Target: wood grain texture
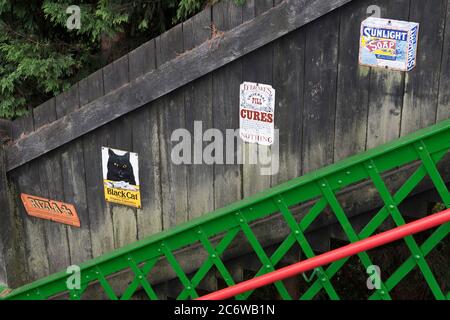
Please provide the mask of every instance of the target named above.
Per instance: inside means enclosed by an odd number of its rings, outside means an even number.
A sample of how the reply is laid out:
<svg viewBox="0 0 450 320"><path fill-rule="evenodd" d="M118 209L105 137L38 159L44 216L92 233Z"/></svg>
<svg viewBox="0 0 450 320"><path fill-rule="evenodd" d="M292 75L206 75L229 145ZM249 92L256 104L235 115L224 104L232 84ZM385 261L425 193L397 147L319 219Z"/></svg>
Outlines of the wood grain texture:
<svg viewBox="0 0 450 320"><path fill-rule="evenodd" d="M9 194L8 189L6 175L5 162L4 151L2 146L0 146L0 189L2 190L2 194L0 196L0 206L5 209L0 212L0 217L3 222L0 226L0 285L4 286L8 286L8 282L7 261L5 249L9 243L9 239L11 227L10 216L11 209L9 205L9 200L7 195Z"/></svg>
<svg viewBox="0 0 450 320"><path fill-rule="evenodd" d="M2 145L12 140L12 121L4 119L0 119L0 142Z"/></svg>
<svg viewBox="0 0 450 320"><path fill-rule="evenodd" d="M9 177L17 192L15 196L15 205L18 209L18 214L17 219L19 224L23 230L23 236L22 240L24 243L26 262L24 263L26 272L25 279L28 282L41 278L49 274L49 261L47 253L45 228L44 227L44 220L29 216L26 212L20 198L20 193L25 193L38 196L42 194L40 183L39 168L38 160L35 160L15 170L11 173ZM32 114L18 121L13 121L13 133L28 134L33 131L34 126ZM22 125L18 126L19 122Z"/></svg>
<svg viewBox="0 0 450 320"><path fill-rule="evenodd" d="M274 87L276 91L275 128L279 130L279 172L272 176L272 185L276 185L301 175L302 149L302 121L303 111L305 107L303 104L304 61L305 57L305 35L304 30L297 30L279 39L274 44L273 77Z"/></svg>
<svg viewBox="0 0 450 320"><path fill-rule="evenodd" d="M92 245L91 241L89 216L87 204L86 185L86 176L84 158L83 144L82 139L78 139L60 148L59 152L61 156L62 186L62 190L64 197L64 201L75 205L81 226L77 228L66 225L71 264L78 264L92 258ZM70 89L68 93L56 97L56 110L57 118L60 118L72 112L80 107L79 83Z"/></svg>
<svg viewBox="0 0 450 320"><path fill-rule="evenodd" d="M142 207L136 211L137 233L138 240L158 232L162 231L162 221L160 167L158 115L158 109L154 102L130 114L130 121L132 129L132 138L133 150L138 153L139 158L141 197ZM129 54L130 75L130 79L134 79L156 68L156 52L155 43L153 40L150 45L148 43Z"/></svg>
<svg viewBox="0 0 450 320"><path fill-rule="evenodd" d="M12 126L11 131L12 129L12 139L15 140L19 139L30 134L34 131L33 116L32 112L27 115L13 120L11 126Z"/></svg>
<svg viewBox="0 0 450 320"><path fill-rule="evenodd" d="M205 163L203 156L203 150L209 143L203 141L203 134L209 129L213 128L212 97L212 75L209 74L183 87L184 94L185 120L185 128L191 133L192 141L191 159L192 163L186 166L187 180L187 192L188 220L210 212L214 209L214 176L212 163ZM184 50L189 50L199 45L208 40L211 36L211 10L204 10L183 24Z"/></svg>
<svg viewBox="0 0 450 320"><path fill-rule="evenodd" d="M163 55L163 60L178 57L173 61L162 66L162 61L158 62L159 69L149 73L137 81L124 86L112 93L101 97L85 105L81 108L28 136L24 137L8 147L8 166L9 170L13 169L22 164L60 146L158 98L234 60L267 44L291 31L296 29L312 21L350 1L351 0L332 0L328 1L314 0L292 0L283 2L276 7L254 19L251 23L245 23L220 37L220 46L205 43L184 54L180 54L183 50L175 50L175 55ZM164 41L159 41L164 47L177 46L182 42L182 34L174 36L168 32L159 37ZM200 65L195 62L202 61Z"/></svg>
<svg viewBox="0 0 450 320"><path fill-rule="evenodd" d="M101 146L108 146L109 132L105 126L93 132L88 134L83 137L83 148L86 184L87 205L89 217L92 246L92 255L96 257L114 249L114 238L112 218L110 213L106 208L104 197L101 152ZM103 74L101 70L82 80L79 85L80 91L80 104L85 104L96 99L104 94L103 81Z"/></svg>
<svg viewBox="0 0 450 320"><path fill-rule="evenodd" d="M239 100L239 87L242 81L242 64L240 59L231 63L213 72L212 78L213 86L213 126L225 134L227 129L234 131L239 128L239 116L238 112ZM224 154L224 158L225 164L214 164L214 208L220 208L242 198L242 174L241 157L239 157L238 143L241 139L237 136L233 141L234 156ZM213 7L213 20L217 29L221 31L227 31L241 24L242 22L242 7L235 5L233 1L221 1ZM226 142L231 144L231 141Z"/></svg>
<svg viewBox="0 0 450 320"><path fill-rule="evenodd" d="M10 288L15 288L29 281L27 274L27 260L25 248L24 234L23 224L19 217L20 213L15 205L17 195L6 173L6 157L4 152L3 141L8 141L11 137L12 131L12 121L0 119L0 141L2 141L0 145L0 206L0 221L3 221L0 225L0 284Z"/></svg>
<svg viewBox="0 0 450 320"><path fill-rule="evenodd" d="M37 159L40 179L39 181L41 193L36 195L58 201L64 201L63 182L63 175L61 167L61 156L58 149ZM45 231L45 236L47 248L47 253L49 261L49 272L52 273L63 270L70 265L70 253L66 225L47 220L43 220ZM56 99L52 99L43 104L39 110L36 110L36 114L45 112L45 116L35 117L43 122L38 123L35 119L35 127L40 127L52 122L57 118L56 104L56 100L64 99L64 107L68 106L72 103L71 99L78 101L78 96L70 94L60 96ZM61 109L63 113L67 109ZM77 92L77 90L72 89L72 91Z"/></svg>
<svg viewBox="0 0 450 320"><path fill-rule="evenodd" d="M443 45L443 51L441 65L439 87L439 93L437 115L437 122L450 118L450 54L448 54L450 51L450 0L447 3L446 17L446 21Z"/></svg>
<svg viewBox="0 0 450 320"><path fill-rule="evenodd" d="M155 41L156 40L152 39L129 53L128 55L129 63L129 75L131 81L155 69L156 62L155 47Z"/></svg>
<svg viewBox="0 0 450 320"><path fill-rule="evenodd" d="M0 272L0 284L10 288L14 288L24 283L26 279L25 261L26 261L23 237L23 231L21 227L17 222L17 211L14 205L14 201L15 195L11 187L6 174L4 147L0 144L0 209ZM6 131L0 134L0 139L8 137Z"/></svg>
<svg viewBox="0 0 450 320"><path fill-rule="evenodd" d="M79 84L77 83L68 90L57 96L56 95L55 102L56 106L55 106L57 118L59 119L72 112L79 108ZM35 129L38 129L40 126L35 125Z"/></svg>
<svg viewBox="0 0 450 320"><path fill-rule="evenodd" d="M417 57L417 63L416 68L406 74L406 80L402 116L401 135L405 135L435 123L438 100L438 91L440 67L440 63L442 56L443 38L446 10L446 0L439 0L433 1L433 5L424 5L422 0L411 0L410 14L409 19L416 22L420 23ZM432 61L436 63L429 63Z"/></svg>
<svg viewBox="0 0 450 320"><path fill-rule="evenodd" d="M346 6L339 9L340 13L339 45L338 60L338 73L337 84L335 133L334 154L334 161L338 161L365 150L367 130L368 99L369 91L369 68L358 65L359 55L359 40L361 23L367 16L367 7L372 4L371 0L350 3Z"/></svg>
<svg viewBox="0 0 450 320"><path fill-rule="evenodd" d="M338 32L329 32L329 30L339 30L339 15L327 15L321 19L313 22L304 28L306 33L304 95L303 136L303 165L302 170L303 174L307 173L332 163L334 154L334 143L336 96L337 84Z"/></svg>
<svg viewBox="0 0 450 320"><path fill-rule="evenodd" d="M270 187L271 179L271 175L264 175L261 173L266 167L261 160L271 159L271 147L254 144L244 143L243 148L243 197L245 198ZM242 59L243 77L243 82L254 82L273 86L273 72L272 68L273 58L273 44L269 44L247 55ZM254 17L258 17L273 6L273 0L265 0L261 1L250 1L245 3L243 9L243 16L244 22L246 19L250 20Z"/></svg>
<svg viewBox="0 0 450 320"><path fill-rule="evenodd" d="M182 23L183 45L184 46L183 51L189 51L210 39L212 31L211 27L212 19L211 12L212 8L208 6L207 8L202 11L186 21Z"/></svg>
<svg viewBox="0 0 450 320"><path fill-rule="evenodd" d="M386 70L381 68L371 68L370 73L370 81L369 104L367 141L366 145L367 149L370 149L399 137L403 105L405 74L402 72ZM380 0L372 3L381 7L381 13L382 17L387 17L398 20L406 21L408 18L410 0L397 0L388 2Z"/></svg>
<svg viewBox="0 0 450 320"><path fill-rule="evenodd" d="M171 140L172 133L178 129L185 128L185 124L184 89L180 88L159 100L156 105L158 109L159 117L158 127L160 128L159 134L161 165L161 188L162 198L163 228L166 229L183 222L187 221L188 217L187 192L187 171L185 165L176 165L172 162L171 153L173 144ZM157 67L162 69L162 65L168 66L172 63L165 63L183 52L183 43L182 24L165 33L157 39L156 44Z"/></svg>

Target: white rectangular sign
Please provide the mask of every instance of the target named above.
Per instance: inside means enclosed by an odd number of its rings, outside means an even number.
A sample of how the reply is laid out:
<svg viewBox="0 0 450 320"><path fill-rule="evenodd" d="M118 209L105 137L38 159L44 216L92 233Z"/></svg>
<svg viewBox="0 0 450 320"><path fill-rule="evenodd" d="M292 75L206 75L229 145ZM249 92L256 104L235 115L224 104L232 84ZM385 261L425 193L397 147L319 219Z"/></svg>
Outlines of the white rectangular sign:
<svg viewBox="0 0 450 320"><path fill-rule="evenodd" d="M394 70L409 71L415 67L416 63L416 57L418 38L419 24L417 23L370 17L362 22L361 27L360 49L359 56L360 64L373 67L381 67Z"/></svg>
<svg viewBox="0 0 450 320"><path fill-rule="evenodd" d="M275 100L275 91L270 85L247 82L243 82L240 87L240 136L243 141L251 143L257 143L263 145L272 145L274 141L274 122Z"/></svg>

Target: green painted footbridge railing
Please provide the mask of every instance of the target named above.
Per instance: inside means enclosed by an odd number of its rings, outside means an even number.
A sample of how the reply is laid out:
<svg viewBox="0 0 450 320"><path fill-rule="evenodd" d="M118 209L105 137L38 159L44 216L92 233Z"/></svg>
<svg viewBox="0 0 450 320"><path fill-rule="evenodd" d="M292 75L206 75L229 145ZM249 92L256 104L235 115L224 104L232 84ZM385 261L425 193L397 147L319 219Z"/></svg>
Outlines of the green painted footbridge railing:
<svg viewBox="0 0 450 320"><path fill-rule="evenodd" d="M81 289L67 290L66 281L69 276L65 271L58 273L11 291L2 299L46 299L67 292L71 299L80 299L90 283L98 282L110 299L130 299L140 286L151 299L159 299L148 278L158 261L163 257L170 264L184 287L177 298L181 299L198 298L199 294L196 289L209 270L215 266L228 286L236 285L221 258L233 240L241 233L245 236L261 262L262 267L255 277L274 271L281 260L294 244L299 244L306 258L314 258L314 253L305 235L312 223L329 207L351 243L373 236L379 227L390 217L398 227L406 224L398 206L427 175L434 185L446 208L450 208L450 194L436 166L450 149L450 119L384 145L373 149L293 180L176 227L89 261L81 265ZM371 299L391 299L391 291L416 267L422 274L435 298L443 300L450 298L450 293L443 291L426 259L427 255L450 233L450 223L445 223L434 230L430 237L419 245L413 236L403 238L412 255L373 292ZM345 187L369 179L378 191L384 205L359 233L355 231L335 194ZM280 213L292 231L272 255L268 256L251 227L251 222L276 213ZM332 283L333 278L349 259L345 258L330 264L327 268L321 267L316 270L318 275L299 299L314 299L322 290L331 300L340 298ZM188 277L174 255L175 250L200 243L209 256L191 278ZM382 173L413 162L419 162L418 168L395 193L391 194L382 177ZM109 276L126 269L134 273L134 279L119 297L108 281ZM308 213L298 222L291 211L293 207L308 201L316 201ZM282 299L292 299L283 282L279 281L274 284ZM368 252L360 252L357 256L366 269L373 264ZM242 300L251 297L252 290L235 297ZM214 247L211 238L221 235L221 241Z"/></svg>

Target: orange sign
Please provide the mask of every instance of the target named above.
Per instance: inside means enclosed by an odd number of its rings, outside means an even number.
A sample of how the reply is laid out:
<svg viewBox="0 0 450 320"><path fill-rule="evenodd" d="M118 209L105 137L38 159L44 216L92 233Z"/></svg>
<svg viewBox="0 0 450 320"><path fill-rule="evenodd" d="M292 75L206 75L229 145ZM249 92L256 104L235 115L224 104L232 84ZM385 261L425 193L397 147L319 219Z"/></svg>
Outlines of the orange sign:
<svg viewBox="0 0 450 320"><path fill-rule="evenodd" d="M31 216L49 220L60 223L66 224L77 227L80 227L80 221L73 205L43 198L29 195L21 193L21 198L27 213Z"/></svg>

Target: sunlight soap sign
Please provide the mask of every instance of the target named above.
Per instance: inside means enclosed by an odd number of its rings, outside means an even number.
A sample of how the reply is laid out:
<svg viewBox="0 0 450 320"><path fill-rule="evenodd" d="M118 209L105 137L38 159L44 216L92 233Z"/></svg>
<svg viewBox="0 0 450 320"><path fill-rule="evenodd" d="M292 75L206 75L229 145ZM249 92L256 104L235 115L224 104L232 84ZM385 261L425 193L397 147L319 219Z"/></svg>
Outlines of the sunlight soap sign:
<svg viewBox="0 0 450 320"><path fill-rule="evenodd" d="M274 122L275 100L275 91L270 85L247 82L243 82L240 87L240 136L243 141L251 143L256 143L269 146L273 144L274 140Z"/></svg>
<svg viewBox="0 0 450 320"><path fill-rule="evenodd" d="M412 70L416 64L416 57L418 42L419 23L386 19L371 17L362 22L361 26L360 49L359 60L361 65L373 67L381 67L393 70L408 71Z"/></svg>
<svg viewBox="0 0 450 320"><path fill-rule="evenodd" d="M102 147L102 161L104 188L105 200L109 202L120 204L137 208L141 208L141 199L139 181L138 155L135 153Z"/></svg>

